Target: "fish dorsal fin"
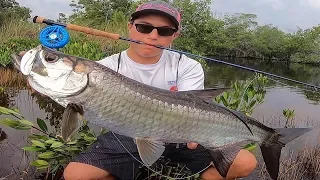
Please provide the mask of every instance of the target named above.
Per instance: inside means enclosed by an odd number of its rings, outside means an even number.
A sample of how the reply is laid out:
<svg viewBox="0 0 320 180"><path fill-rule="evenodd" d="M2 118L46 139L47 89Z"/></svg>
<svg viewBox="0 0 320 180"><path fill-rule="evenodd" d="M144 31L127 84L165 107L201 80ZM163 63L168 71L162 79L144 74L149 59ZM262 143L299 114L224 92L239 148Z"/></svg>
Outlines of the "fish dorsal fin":
<svg viewBox="0 0 320 180"><path fill-rule="evenodd" d="M145 166L150 166L160 158L163 153L165 149L164 143L161 141L153 139L145 138L136 138L136 142L138 151L141 159Z"/></svg>
<svg viewBox="0 0 320 180"><path fill-rule="evenodd" d="M61 132L62 137L65 141L79 129L82 125L83 121L83 117L82 117L84 113L82 106L81 106L77 104L71 103L67 105L66 109L65 109L62 117Z"/></svg>
<svg viewBox="0 0 320 180"><path fill-rule="evenodd" d="M194 95L208 102L212 102L212 99L223 93L228 90L230 90L230 88L208 88L204 89L194 90L187 91L183 91L181 92L186 92Z"/></svg>
<svg viewBox="0 0 320 180"><path fill-rule="evenodd" d="M249 141L241 141L231 145L228 145L216 148L207 148L209 152L210 156L215 167L222 177L226 177L231 165L234 161L235 158L240 151L245 145L249 143Z"/></svg>

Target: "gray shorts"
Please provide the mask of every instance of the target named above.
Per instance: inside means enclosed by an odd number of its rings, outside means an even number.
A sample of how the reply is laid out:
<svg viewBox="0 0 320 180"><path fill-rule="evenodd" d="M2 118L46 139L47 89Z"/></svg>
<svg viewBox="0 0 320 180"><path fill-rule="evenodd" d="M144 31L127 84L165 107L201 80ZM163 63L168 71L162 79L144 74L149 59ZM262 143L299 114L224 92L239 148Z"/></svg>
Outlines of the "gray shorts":
<svg viewBox="0 0 320 180"><path fill-rule="evenodd" d="M127 151L128 150L134 157L141 161L138 152L136 145L132 138L115 134L117 137L125 147L127 150L123 148L119 142L111 132L108 132L98 137L97 141L89 147L86 151L82 152L75 157L72 162L78 162L88 164L99 168L109 172L113 175L118 179L127 180L131 179L135 179L140 170L143 165L136 161ZM168 144L163 154L163 158L169 158L173 162L185 164L188 169L193 173L197 173L206 168L210 164L211 160L209 154L206 149L199 145L196 149L190 149L184 144L179 144L178 148L176 144Z"/></svg>

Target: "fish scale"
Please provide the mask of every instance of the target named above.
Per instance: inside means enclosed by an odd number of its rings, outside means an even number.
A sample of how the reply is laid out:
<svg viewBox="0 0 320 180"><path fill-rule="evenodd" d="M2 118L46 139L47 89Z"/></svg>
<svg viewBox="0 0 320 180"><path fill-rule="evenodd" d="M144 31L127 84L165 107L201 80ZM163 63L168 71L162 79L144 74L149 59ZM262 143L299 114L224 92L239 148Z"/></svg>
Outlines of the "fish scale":
<svg viewBox="0 0 320 180"><path fill-rule="evenodd" d="M130 82L129 87L122 81L111 80L104 78L104 80L96 83L98 84L97 89L101 89L103 93L96 94L96 97L108 97L107 103L98 105L102 108L96 111L101 113L100 117L110 118L109 122L113 119L117 119L119 125L115 127L114 131L119 132L125 130L129 132L131 137L155 137L167 140L166 142L170 142L170 137L174 137L185 140L183 142L196 141L202 144L207 144L210 142L210 147L216 147L246 139L258 141L263 139L254 138L244 125L240 120L236 121L227 117L224 113L210 112L194 106L188 108L186 106L170 101L163 102L161 99L170 100L167 95L161 96L160 95L156 96L157 99L147 96L143 94L143 88L138 89L140 92L135 92L131 86L138 86ZM216 140L215 137L225 136L224 137L230 136L230 132L234 132L237 137L233 137L228 139ZM128 111L132 114L136 115L135 121L131 121L132 117L119 113L120 111L124 112ZM98 98L90 104L90 98L85 101L89 103L88 108L93 108L96 106L89 106L99 102ZM190 133L187 127L198 130L194 133ZM210 123L214 120L218 120L220 126L214 126L217 124ZM148 89L146 94L154 95L155 93ZM125 105L134 108L134 111L124 108ZM121 124L122 121L126 121L133 122L130 124ZM160 108L150 108L152 105ZM166 129L168 133L164 134L166 132L160 129ZM243 134L244 132L246 136L239 136L239 134ZM156 115L160 119L153 119ZM178 98L182 100L184 96ZM196 125L192 122L198 122ZM118 89L122 86L122 90ZM158 109L157 113L154 109ZM114 114L118 114L117 118ZM121 127L121 130L116 129ZM131 96L135 97L130 99ZM156 128L160 126L162 128ZM99 103L104 103L103 101ZM208 136L210 141L208 141Z"/></svg>
<svg viewBox="0 0 320 180"><path fill-rule="evenodd" d="M222 133L223 136L228 135L224 132L230 132L229 128L209 126L210 122L209 117L217 117L211 119L224 119L219 117L223 115L210 112L206 113L200 111L202 110L194 108L193 111L182 111L187 106L185 106L171 102L167 102L167 106L172 107L169 110L161 112L150 111L151 109L148 104L164 104L164 102L158 99L167 99L169 98L158 96L157 100L153 98L143 95L141 91L138 93L131 93L128 91L115 91L124 84L117 83L109 85L110 82L99 82L98 89L103 89L102 93L107 91L111 92L109 98L107 105L113 105L111 106L100 106L101 108L97 112L102 112L101 117L106 117L115 118L121 122L131 119L131 117L124 115L118 112L125 112L129 110L123 107L126 104L131 107L136 107L134 113L140 117L136 121L129 125L132 127L127 127L130 132L139 131L138 134L132 134L131 136L137 137L144 135L143 137L149 137L153 135L157 137L162 134L163 136L163 131L157 131L158 128L150 128L153 127L157 127L155 120L163 128L167 129L170 132L168 136L176 136L180 139L184 138L186 142L196 139L206 139L206 137L216 137L215 132ZM198 130L200 137L198 138L190 137L189 131L184 131L185 127L193 127ZM125 101L125 99L120 97L127 97L133 94L136 95L133 101ZM235 121L224 120L221 125L225 125L227 127ZM85 101L88 102L90 109L91 104L95 104L98 100L93 101L93 103L90 103L90 98ZM244 130L248 129L243 125L242 129L249 134L247 138L252 136L249 132ZM155 116L162 117L161 119L151 119ZM199 122L198 127L194 127L194 122ZM152 99L159 102L157 103L151 103ZM222 144L212 144L212 147L217 146ZM101 97L103 94L97 94L96 97ZM120 129L127 129L123 125ZM118 114L118 117L115 117L114 114ZM164 106L162 110L166 110ZM106 113L110 109L110 113ZM237 129L239 129L239 125L237 125ZM145 132L145 134L140 132L141 131ZM110 81L112 82L118 82L116 81ZM101 85L107 85L105 86L99 86ZM83 104L85 108L87 106ZM161 136L160 139L164 139ZM148 91L151 95L150 91Z"/></svg>
<svg viewBox="0 0 320 180"><path fill-rule="evenodd" d="M233 161L243 146L250 142L256 142L260 147L268 172L273 179L277 179L279 170L279 159L281 155L281 149L289 142L311 130L310 128L271 128L240 112L234 111L216 103L207 101L208 96L213 98L223 91L219 89L208 89L183 92L175 92L152 87L124 76L100 64L90 60L61 53L40 45L26 52L23 57L12 55L13 63L24 75L28 76L29 83L33 89L51 98L66 108L66 112L74 115L63 118L62 133L65 139L77 129L63 128L69 125L79 124L75 114L79 114L92 123L105 128L116 133L128 136L136 140L137 147L141 159L145 165L150 166L161 156L165 148L164 143L176 143L197 142L207 150L211 159L221 176L225 177ZM46 57L56 57L54 62ZM52 78L43 72L51 72Z"/></svg>

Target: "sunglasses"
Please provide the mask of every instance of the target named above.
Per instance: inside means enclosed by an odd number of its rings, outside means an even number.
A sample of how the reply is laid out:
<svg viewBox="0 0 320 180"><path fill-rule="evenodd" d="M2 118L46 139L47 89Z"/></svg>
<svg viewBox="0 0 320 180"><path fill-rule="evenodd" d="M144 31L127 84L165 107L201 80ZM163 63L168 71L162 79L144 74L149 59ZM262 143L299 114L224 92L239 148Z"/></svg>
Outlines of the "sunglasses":
<svg viewBox="0 0 320 180"><path fill-rule="evenodd" d="M151 25L145 24L134 24L136 27L137 31L144 34L148 34L152 32L154 30L152 29L157 29L158 34L161 36L172 36L176 31L177 33L177 30L173 28L167 27L155 27Z"/></svg>

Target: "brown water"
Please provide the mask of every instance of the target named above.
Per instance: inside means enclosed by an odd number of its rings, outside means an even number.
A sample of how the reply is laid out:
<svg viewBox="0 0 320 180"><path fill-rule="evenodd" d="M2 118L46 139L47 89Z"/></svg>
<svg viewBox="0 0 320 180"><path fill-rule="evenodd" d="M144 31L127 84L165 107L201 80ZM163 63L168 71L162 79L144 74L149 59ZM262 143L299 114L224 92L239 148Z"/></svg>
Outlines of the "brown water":
<svg viewBox="0 0 320 180"><path fill-rule="evenodd" d="M257 107L253 113L253 117L266 124L272 127L284 127L285 119L282 113L282 109L291 109L295 110L295 117L293 122L296 127L311 127L318 130L319 122L320 98L319 93L310 92L305 90L301 87L294 89L290 87L278 84L273 84L268 88L264 103ZM29 178L34 180L34 169L29 166L29 162L33 157L29 154L24 154L21 148L28 143L26 139L30 131L22 131L9 128L0 125L0 132L5 132L7 136L5 140L0 141L0 179L5 177L9 179ZM25 119L32 120L35 124L37 118L45 119L52 131L59 127L59 119L63 109L52 101L47 98L36 95L25 89L9 88L1 94L1 106L18 108ZM264 70L303 81L320 85L320 71L318 67L313 67L294 64L289 66L281 63L273 63L269 64L252 61L237 60L236 63ZM229 87L232 80L241 80L251 78L253 74L246 71L224 66L217 64L211 64L211 70L206 75L206 87L224 86ZM288 144L288 146L283 152L284 157L291 150L299 150L306 146L304 144L313 145L318 143L318 139L315 133L310 133ZM0 114L0 119L6 117Z"/></svg>

